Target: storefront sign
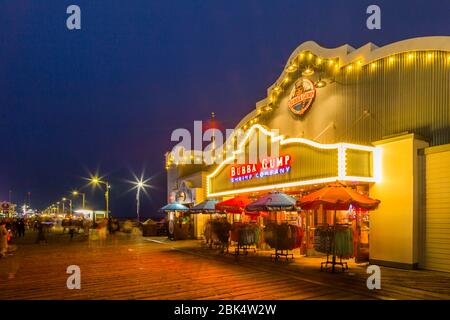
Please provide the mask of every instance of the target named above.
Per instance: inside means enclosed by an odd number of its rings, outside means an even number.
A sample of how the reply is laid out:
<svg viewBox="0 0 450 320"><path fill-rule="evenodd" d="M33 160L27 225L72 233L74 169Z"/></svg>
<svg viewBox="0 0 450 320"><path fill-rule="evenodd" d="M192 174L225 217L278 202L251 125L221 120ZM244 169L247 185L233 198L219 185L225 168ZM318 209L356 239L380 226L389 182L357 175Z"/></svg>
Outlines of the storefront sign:
<svg viewBox="0 0 450 320"><path fill-rule="evenodd" d="M291 155L285 155L277 157L269 158L265 158L258 163L254 164L250 164L236 165L230 167L231 182L237 182L249 180L255 178L260 178L273 175L284 174L290 172Z"/></svg>
<svg viewBox="0 0 450 320"><path fill-rule="evenodd" d="M316 94L316 90L313 83L307 79L301 79L296 82L289 97L288 106L291 111L292 112L297 115L303 115L310 107L314 100Z"/></svg>

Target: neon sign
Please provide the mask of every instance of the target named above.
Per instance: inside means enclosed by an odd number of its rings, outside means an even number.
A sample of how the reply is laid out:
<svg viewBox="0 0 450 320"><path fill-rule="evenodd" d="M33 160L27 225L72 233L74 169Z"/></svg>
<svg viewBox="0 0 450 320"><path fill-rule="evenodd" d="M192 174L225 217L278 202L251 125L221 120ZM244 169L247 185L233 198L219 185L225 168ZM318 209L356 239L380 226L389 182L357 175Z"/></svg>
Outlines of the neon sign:
<svg viewBox="0 0 450 320"><path fill-rule="evenodd" d="M247 164L237 165L231 166L230 171L231 182L237 182L249 180L256 178L261 178L274 175L283 174L289 173L291 169L290 165L291 161L291 155L286 155L282 156L262 159L259 163L251 164Z"/></svg>

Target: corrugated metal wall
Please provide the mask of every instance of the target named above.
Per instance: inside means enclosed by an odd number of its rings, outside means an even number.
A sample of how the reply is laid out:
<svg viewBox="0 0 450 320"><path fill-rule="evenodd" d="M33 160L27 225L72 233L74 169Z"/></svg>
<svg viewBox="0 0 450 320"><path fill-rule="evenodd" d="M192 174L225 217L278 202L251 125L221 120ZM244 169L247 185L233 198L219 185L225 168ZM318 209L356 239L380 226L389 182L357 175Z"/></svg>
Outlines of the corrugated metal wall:
<svg viewBox="0 0 450 320"><path fill-rule="evenodd" d="M336 136L355 143L368 143L382 138L382 137L407 131L414 132L431 140L431 145L450 143L450 65L449 52L414 52L400 54L387 58L379 60L361 67L356 64L350 69L345 67L336 77L336 95L338 99L339 110L336 114L337 129Z"/></svg>
<svg viewBox="0 0 450 320"><path fill-rule="evenodd" d="M325 80L327 86L317 89L315 101L303 116L296 116L289 110L287 103L295 82L302 77L302 71L313 66L310 62L304 61L296 72L291 73L288 82L276 95L272 94L273 102L268 102L274 111L263 112L258 116L259 122L272 129L279 129L280 133L290 136L299 136L325 143L342 142L350 142L360 144L369 144L390 135L396 135L407 131L418 134L430 140L431 145L450 144L450 52L434 51L414 51L392 55L375 61L356 63L338 68L323 61L322 67L314 65L315 73L308 77L311 81Z"/></svg>

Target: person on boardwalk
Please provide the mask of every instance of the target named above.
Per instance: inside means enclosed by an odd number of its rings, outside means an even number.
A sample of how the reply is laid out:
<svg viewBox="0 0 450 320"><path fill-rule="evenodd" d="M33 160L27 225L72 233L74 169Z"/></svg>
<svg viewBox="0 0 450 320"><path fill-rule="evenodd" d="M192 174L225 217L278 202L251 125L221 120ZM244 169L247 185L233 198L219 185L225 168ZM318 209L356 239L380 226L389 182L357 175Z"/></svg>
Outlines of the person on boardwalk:
<svg viewBox="0 0 450 320"><path fill-rule="evenodd" d="M8 250L8 230L6 229L6 225L4 221L0 221L0 257L1 257L5 256Z"/></svg>
<svg viewBox="0 0 450 320"><path fill-rule="evenodd" d="M13 238L17 238L18 236L19 223L19 219L14 219L11 223L10 228L7 229L11 229L13 237Z"/></svg>
<svg viewBox="0 0 450 320"><path fill-rule="evenodd" d="M113 234L114 230L113 229L113 219L111 216L108 218L108 222L107 225L109 234Z"/></svg>
<svg viewBox="0 0 450 320"><path fill-rule="evenodd" d="M19 239L20 237L24 237L25 235L25 224L24 219L20 219L18 222L17 228L18 234Z"/></svg>
<svg viewBox="0 0 450 320"><path fill-rule="evenodd" d="M84 219L82 222L83 224L83 228L84 234L85 236L89 236L90 223L88 219Z"/></svg>
<svg viewBox="0 0 450 320"><path fill-rule="evenodd" d="M73 238L75 231L75 226L76 228L75 223L77 223L73 220L69 220L69 229L70 239L74 239Z"/></svg>
<svg viewBox="0 0 450 320"><path fill-rule="evenodd" d="M106 240L107 228L107 223L104 218L102 221L97 224L97 228L99 239L101 243Z"/></svg>
<svg viewBox="0 0 450 320"><path fill-rule="evenodd" d="M44 224L40 221L37 222L37 227L38 233L36 243L38 243L38 245L41 241L45 241L43 242L47 243L47 240L45 235L45 231Z"/></svg>

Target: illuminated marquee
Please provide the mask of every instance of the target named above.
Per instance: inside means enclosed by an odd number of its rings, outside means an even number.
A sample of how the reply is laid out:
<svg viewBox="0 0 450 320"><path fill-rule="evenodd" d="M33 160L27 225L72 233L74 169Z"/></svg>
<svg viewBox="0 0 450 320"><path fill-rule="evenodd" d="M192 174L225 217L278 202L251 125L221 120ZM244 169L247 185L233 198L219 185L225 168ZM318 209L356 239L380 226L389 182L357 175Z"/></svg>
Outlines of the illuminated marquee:
<svg viewBox="0 0 450 320"><path fill-rule="evenodd" d="M286 138L281 135L277 135L259 124L255 124L249 129L233 155L227 158L212 171L207 177L206 182L207 196L216 197L281 188L285 188L339 181L364 182L379 182L381 179L381 150L377 147L358 145L346 143L323 144L303 138ZM285 172L281 180L281 175L264 176L264 179L252 179L248 181L241 179L242 183L235 183L230 181L231 173L231 167L235 167L235 175L237 175L237 167L240 167L242 172L242 166L236 165L237 155L245 152L245 147L253 133L260 131L271 139L272 143L278 141L281 148L292 148L285 153L290 155L289 172ZM315 177L295 178L299 175L299 171L306 170L308 164L302 160L293 162L292 154L295 154L296 147L302 150L307 147L311 150L315 150L321 154L325 152L330 152L335 155L336 167L335 173ZM356 164L360 163L359 155L364 155L370 159L367 166L371 168L369 173L365 174L354 170ZM251 166L249 172L251 172L255 169L258 173L258 167ZM295 159L301 158L303 153L295 155ZM270 161L264 163L270 165ZM225 179L217 180L222 177ZM322 163L317 165L321 167ZM244 171L247 172L247 166Z"/></svg>
<svg viewBox="0 0 450 320"><path fill-rule="evenodd" d="M249 180L255 178L260 178L280 174L284 174L290 172L291 155L285 155L283 156L262 159L259 163L254 164L250 164L236 165L230 167L230 172L231 182L237 182Z"/></svg>

